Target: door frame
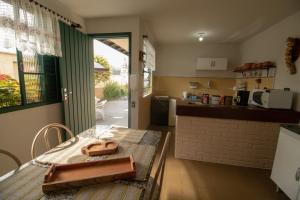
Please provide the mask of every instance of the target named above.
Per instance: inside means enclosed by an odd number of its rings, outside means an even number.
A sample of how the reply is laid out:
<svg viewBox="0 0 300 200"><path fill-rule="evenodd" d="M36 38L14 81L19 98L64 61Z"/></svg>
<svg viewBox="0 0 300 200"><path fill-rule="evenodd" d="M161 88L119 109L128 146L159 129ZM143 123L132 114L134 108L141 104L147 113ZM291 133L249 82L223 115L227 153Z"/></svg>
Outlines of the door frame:
<svg viewBox="0 0 300 200"><path fill-rule="evenodd" d="M88 34L88 36L91 36L93 40L99 38L120 38L125 37L123 38L128 38L128 50L129 54L128 65L128 128L131 128L131 90L130 81L130 77L132 70L132 33L130 32L115 32L111 33L104 33ZM94 45L93 47L93 58L94 56Z"/></svg>

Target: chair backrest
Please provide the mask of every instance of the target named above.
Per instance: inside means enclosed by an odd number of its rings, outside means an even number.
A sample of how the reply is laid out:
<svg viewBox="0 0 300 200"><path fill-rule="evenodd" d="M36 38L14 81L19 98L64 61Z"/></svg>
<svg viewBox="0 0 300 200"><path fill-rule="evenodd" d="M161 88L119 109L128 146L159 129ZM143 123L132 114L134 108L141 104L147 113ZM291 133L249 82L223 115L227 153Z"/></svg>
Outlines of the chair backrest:
<svg viewBox="0 0 300 200"><path fill-rule="evenodd" d="M49 130L53 129L56 130L57 135L59 144L60 143L62 143L62 135L60 129L62 129L66 131L66 132L71 138L74 137L74 133L67 127L61 124L57 123L54 123L47 125L40 129L36 135L35 136L33 140L33 142L31 148L31 156L33 160L36 157L35 152L35 147L37 140L38 137L42 134L44 134L44 140L46 145L46 149L49 150L51 149L48 134L49 134Z"/></svg>
<svg viewBox="0 0 300 200"><path fill-rule="evenodd" d="M5 155L11 158L15 161L19 168L21 165L21 161L13 154L5 150L1 149L0 148L0 153Z"/></svg>
<svg viewBox="0 0 300 200"><path fill-rule="evenodd" d="M169 131L166 136L166 138L163 146L162 151L159 158L158 165L158 166L154 174L153 182L151 185L150 193L149 196L149 200L152 200L155 190L157 186L159 187L158 194L157 194L159 197L163 180L165 164L166 156L168 150L171 134ZM158 180L159 176L160 178L159 184L158 184Z"/></svg>

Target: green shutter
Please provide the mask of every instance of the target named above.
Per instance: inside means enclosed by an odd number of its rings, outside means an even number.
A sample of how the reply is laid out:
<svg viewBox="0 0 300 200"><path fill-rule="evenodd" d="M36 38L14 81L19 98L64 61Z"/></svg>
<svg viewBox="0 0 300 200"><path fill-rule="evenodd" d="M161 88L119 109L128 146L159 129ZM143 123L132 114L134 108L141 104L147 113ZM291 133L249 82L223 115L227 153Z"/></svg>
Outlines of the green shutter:
<svg viewBox="0 0 300 200"><path fill-rule="evenodd" d="M92 38L63 23L60 23L62 46L62 52L63 56L60 60L62 92L66 88L68 95L68 99L64 103L65 124L76 134L77 134L95 125L95 114L94 91L93 61L93 47Z"/></svg>

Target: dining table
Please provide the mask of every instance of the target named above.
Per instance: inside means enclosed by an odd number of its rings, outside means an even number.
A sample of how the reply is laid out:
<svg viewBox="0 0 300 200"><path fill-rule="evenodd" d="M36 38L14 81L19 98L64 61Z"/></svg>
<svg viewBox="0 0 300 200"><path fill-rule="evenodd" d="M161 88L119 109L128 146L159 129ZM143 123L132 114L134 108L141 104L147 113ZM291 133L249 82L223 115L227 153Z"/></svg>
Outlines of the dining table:
<svg viewBox="0 0 300 200"><path fill-rule="evenodd" d="M62 143L24 164L19 168L0 177L0 200L15 200L19 199L28 200L67 200L71 199L78 200L92 199L97 200L119 200L117 199L132 200L145 199L149 190L151 179L150 175L162 135L161 131L135 129L113 126L97 125L84 131ZM77 187L48 193L43 193L42 186L46 172L52 164L65 164L87 162L92 161L112 159L130 155L134 158L136 169L136 176L132 179L117 180L108 182L98 183L81 187ZM91 143L100 141L114 141L118 143L118 150L115 154L98 156L90 156L82 154L81 148Z"/></svg>

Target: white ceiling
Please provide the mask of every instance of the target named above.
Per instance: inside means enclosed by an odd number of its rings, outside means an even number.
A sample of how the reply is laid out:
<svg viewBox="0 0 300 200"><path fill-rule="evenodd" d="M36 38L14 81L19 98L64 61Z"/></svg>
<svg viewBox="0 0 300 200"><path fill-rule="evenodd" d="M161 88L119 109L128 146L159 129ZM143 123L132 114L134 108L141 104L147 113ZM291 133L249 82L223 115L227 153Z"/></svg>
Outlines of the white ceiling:
<svg viewBox="0 0 300 200"><path fill-rule="evenodd" d="M205 42L222 43L238 42L242 41L256 33L263 30L272 25L278 22L282 19L300 10L300 0L107 0L57 0L62 4L68 7L83 18L109 17L118 16L139 16L146 21L149 27L153 32L158 43L186 43L195 42L197 33L202 32L206 32Z"/></svg>

